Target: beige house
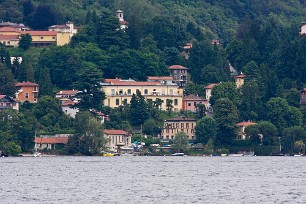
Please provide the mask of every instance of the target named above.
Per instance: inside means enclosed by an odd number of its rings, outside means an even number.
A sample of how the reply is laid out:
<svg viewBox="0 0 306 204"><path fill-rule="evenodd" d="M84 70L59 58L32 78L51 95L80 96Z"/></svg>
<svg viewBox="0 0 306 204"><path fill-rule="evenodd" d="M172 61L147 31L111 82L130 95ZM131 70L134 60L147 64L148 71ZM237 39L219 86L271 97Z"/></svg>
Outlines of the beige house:
<svg viewBox="0 0 306 204"><path fill-rule="evenodd" d="M3 27L1 28L0 29L0 37L1 35L0 41L7 46L18 46L20 37L23 34L30 34L32 38L32 46L39 47L44 47L52 45L56 45L59 46L67 44L70 42L70 33L68 32L47 31L43 31L23 30L19 30L15 28L9 27Z"/></svg>
<svg viewBox="0 0 306 204"><path fill-rule="evenodd" d="M163 129L161 135L161 139L164 140L172 140L174 139L176 134L180 132L183 132L187 134L189 140L195 140L195 132L196 120L191 118L183 117L177 117L172 119L166 120L164 122Z"/></svg>
<svg viewBox="0 0 306 204"><path fill-rule="evenodd" d="M68 142L68 136L64 137L45 137L35 138L35 149L38 150L45 150L43 149L51 150L60 149L64 147Z"/></svg>
<svg viewBox="0 0 306 204"><path fill-rule="evenodd" d="M102 90L105 92L106 98L104 101L104 105L114 108L123 105L129 104L133 94L136 94L139 90L146 100L150 100L154 101L157 99L161 99L163 102L160 108L166 111L166 104L167 100L172 100L173 110L176 111L180 111L182 108L183 90L179 89L177 85L172 83L170 84L165 84L161 82L138 82L131 79L125 80L119 78L114 79L106 79L105 83L101 83L102 85Z"/></svg>
<svg viewBox="0 0 306 204"><path fill-rule="evenodd" d="M253 122L249 122L249 121L247 122L241 122L236 124L237 127L238 125L238 128L237 139L241 140L245 140L246 139L245 128L251 125L257 124Z"/></svg>
<svg viewBox="0 0 306 204"><path fill-rule="evenodd" d="M6 46L8 46L17 47L19 43L19 36L17 35L0 35L0 43L1 43Z"/></svg>
<svg viewBox="0 0 306 204"><path fill-rule="evenodd" d="M123 130L116 130L104 129L104 137L109 140L107 144L108 149L112 152L118 152L119 150L119 148L131 148L132 146L132 139L131 141L132 135L127 132Z"/></svg>
<svg viewBox="0 0 306 204"><path fill-rule="evenodd" d="M245 75L241 73L240 75L236 76L235 77L235 81L237 88L238 88L242 87L244 83Z"/></svg>

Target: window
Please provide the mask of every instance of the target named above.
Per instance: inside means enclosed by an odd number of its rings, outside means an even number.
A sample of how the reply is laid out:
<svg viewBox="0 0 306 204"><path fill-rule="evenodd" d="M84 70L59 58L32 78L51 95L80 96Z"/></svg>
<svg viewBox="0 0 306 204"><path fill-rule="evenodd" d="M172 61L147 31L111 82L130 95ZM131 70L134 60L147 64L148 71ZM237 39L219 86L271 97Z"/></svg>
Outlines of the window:
<svg viewBox="0 0 306 204"><path fill-rule="evenodd" d="M52 37L52 39L55 39L55 37Z"/></svg>
<svg viewBox="0 0 306 204"><path fill-rule="evenodd" d="M178 99L174 99L174 105L177 106L178 104Z"/></svg>
<svg viewBox="0 0 306 204"><path fill-rule="evenodd" d="M32 94L34 94L34 98L38 98L38 93L36 92L34 93Z"/></svg>
<svg viewBox="0 0 306 204"><path fill-rule="evenodd" d="M111 95L114 95L115 93L115 89L111 89Z"/></svg>
<svg viewBox="0 0 306 204"><path fill-rule="evenodd" d="M127 99L124 99L123 101L123 105L127 105Z"/></svg>
<svg viewBox="0 0 306 204"><path fill-rule="evenodd" d="M173 95L173 89L170 89L170 95Z"/></svg>
<svg viewBox="0 0 306 204"><path fill-rule="evenodd" d="M196 104L198 103L194 102L194 106L198 105Z"/></svg>
<svg viewBox="0 0 306 204"><path fill-rule="evenodd" d="M191 106L191 104L192 103L188 102L188 106Z"/></svg>
<svg viewBox="0 0 306 204"><path fill-rule="evenodd" d="M136 95L139 91L141 93L139 89L136 89Z"/></svg>
<svg viewBox="0 0 306 204"><path fill-rule="evenodd" d="M165 91L166 90L162 89L162 95L165 95Z"/></svg>
<svg viewBox="0 0 306 204"><path fill-rule="evenodd" d="M144 92L145 95L148 95L148 89L145 89Z"/></svg>
<svg viewBox="0 0 306 204"><path fill-rule="evenodd" d="M116 99L116 105L119 105L119 99Z"/></svg>
<svg viewBox="0 0 306 204"><path fill-rule="evenodd" d="M121 89L119 89L119 95L122 95L123 94L123 90Z"/></svg>
<svg viewBox="0 0 306 204"><path fill-rule="evenodd" d="M184 123L181 123L181 127L183 130L184 126Z"/></svg>
<svg viewBox="0 0 306 204"><path fill-rule="evenodd" d="M40 37L40 39L43 39L45 37Z"/></svg>
<svg viewBox="0 0 306 204"><path fill-rule="evenodd" d="M29 98L29 94L27 93L25 93L25 98Z"/></svg>
<svg viewBox="0 0 306 204"><path fill-rule="evenodd" d="M34 91L37 91L37 87L34 87Z"/></svg>
<svg viewBox="0 0 306 204"><path fill-rule="evenodd" d="M189 126L189 123L186 123L186 127L188 130Z"/></svg>
<svg viewBox="0 0 306 204"><path fill-rule="evenodd" d="M128 89L128 95L131 95L131 89Z"/></svg>

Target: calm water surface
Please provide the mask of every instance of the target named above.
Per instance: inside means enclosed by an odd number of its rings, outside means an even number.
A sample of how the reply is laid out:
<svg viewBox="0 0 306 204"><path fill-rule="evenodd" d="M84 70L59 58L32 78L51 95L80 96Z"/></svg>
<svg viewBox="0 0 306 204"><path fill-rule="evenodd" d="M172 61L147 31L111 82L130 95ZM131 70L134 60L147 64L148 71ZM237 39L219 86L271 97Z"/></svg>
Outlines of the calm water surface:
<svg viewBox="0 0 306 204"><path fill-rule="evenodd" d="M0 158L0 203L112 203L209 203L306 203L306 157L42 157L40 158Z"/></svg>

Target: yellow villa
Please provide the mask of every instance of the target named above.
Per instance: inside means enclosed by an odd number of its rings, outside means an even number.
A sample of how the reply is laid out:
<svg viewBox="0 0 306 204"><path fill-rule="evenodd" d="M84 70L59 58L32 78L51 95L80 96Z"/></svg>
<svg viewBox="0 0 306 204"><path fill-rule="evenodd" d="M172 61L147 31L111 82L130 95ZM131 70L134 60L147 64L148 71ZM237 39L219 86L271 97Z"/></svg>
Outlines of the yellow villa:
<svg viewBox="0 0 306 204"><path fill-rule="evenodd" d="M171 83L165 83L157 81L153 82L138 82L131 79L125 80L119 78L114 79L106 79L104 84L102 82L102 89L105 93L106 97L104 104L105 105L113 108L130 103L132 95L137 93L137 90L141 92L145 99L154 101L157 99L161 99L163 102L160 107L162 110L166 110L166 104L167 100L172 100L173 111L179 111L182 109L182 105L183 93L181 88L180 90L177 84Z"/></svg>
<svg viewBox="0 0 306 204"><path fill-rule="evenodd" d="M165 120L164 123L162 131L161 138L163 140L172 140L174 139L176 134L180 132L184 132L187 136L189 141L195 140L195 132L196 120L192 118L182 117L176 117L176 118Z"/></svg>

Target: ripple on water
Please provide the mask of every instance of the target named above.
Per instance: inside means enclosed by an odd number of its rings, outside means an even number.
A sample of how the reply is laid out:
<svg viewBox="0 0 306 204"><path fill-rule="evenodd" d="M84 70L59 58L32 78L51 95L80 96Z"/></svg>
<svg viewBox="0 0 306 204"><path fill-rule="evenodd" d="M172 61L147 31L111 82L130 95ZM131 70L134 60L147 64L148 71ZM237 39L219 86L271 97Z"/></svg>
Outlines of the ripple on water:
<svg viewBox="0 0 306 204"><path fill-rule="evenodd" d="M305 158L298 159L291 157L276 158L270 157L169 157L114 157L110 158L100 157L61 157L45 158L0 158L0 167L1 171L0 178L0 203L136 203L232 203L305 203L306 198L304 185L306 181L306 165Z"/></svg>

